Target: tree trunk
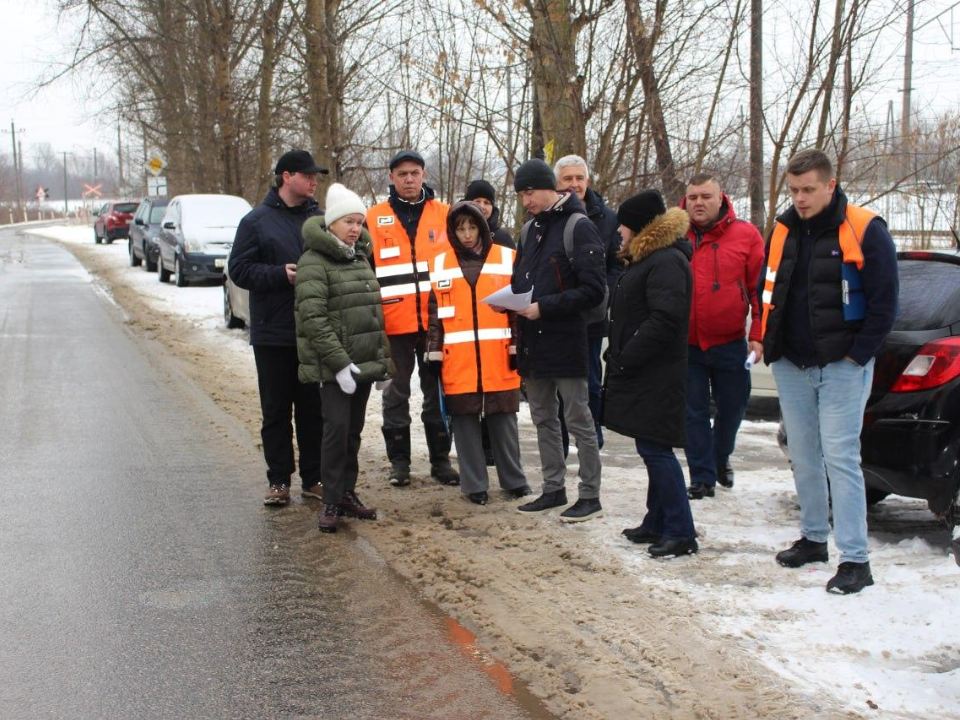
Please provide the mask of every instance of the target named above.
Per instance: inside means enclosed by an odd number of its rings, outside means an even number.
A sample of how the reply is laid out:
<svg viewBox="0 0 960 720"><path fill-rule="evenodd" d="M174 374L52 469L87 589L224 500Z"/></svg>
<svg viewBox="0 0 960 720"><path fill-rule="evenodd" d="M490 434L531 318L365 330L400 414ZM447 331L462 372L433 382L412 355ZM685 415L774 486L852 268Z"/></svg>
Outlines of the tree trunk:
<svg viewBox="0 0 960 720"><path fill-rule="evenodd" d="M339 180L342 176L342 166L339 160L339 151L342 142L340 120L341 116L338 59L340 49L335 19L339 6L339 0L306 0L304 11L304 29L306 52L306 63L303 71L307 89L307 121L312 155L319 165L331 169L332 178ZM319 176L318 197L323 197L331 181L331 176Z"/></svg>
<svg viewBox="0 0 960 720"><path fill-rule="evenodd" d="M261 32L262 54L260 67L257 111L255 125L257 167L256 200L264 197L272 183L272 171L273 165L271 136L273 84L278 57L278 43L279 26L284 0L271 0L265 11Z"/></svg>

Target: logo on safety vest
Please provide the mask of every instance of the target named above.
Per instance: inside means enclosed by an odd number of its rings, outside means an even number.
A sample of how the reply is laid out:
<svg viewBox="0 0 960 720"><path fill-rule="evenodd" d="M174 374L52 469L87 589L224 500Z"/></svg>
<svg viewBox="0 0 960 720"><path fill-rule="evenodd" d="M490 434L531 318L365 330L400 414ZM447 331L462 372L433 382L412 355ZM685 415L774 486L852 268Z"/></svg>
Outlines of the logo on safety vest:
<svg viewBox="0 0 960 720"><path fill-rule="evenodd" d="M377 221L377 226L379 227L393 225L395 220L395 216L392 215L388 216L378 216Z"/></svg>
<svg viewBox="0 0 960 720"><path fill-rule="evenodd" d="M444 289L452 287L452 279L445 279L437 281L437 289Z"/></svg>

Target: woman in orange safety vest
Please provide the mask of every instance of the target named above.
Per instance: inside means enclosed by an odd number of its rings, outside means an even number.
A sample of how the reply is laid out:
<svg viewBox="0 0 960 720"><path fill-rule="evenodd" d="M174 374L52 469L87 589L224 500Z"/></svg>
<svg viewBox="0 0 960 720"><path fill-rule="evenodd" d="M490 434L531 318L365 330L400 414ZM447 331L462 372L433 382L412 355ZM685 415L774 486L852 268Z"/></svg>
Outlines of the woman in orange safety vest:
<svg viewBox="0 0 960 720"><path fill-rule="evenodd" d="M431 263L427 357L428 364L440 373L447 411L451 418L461 477L461 490L471 502L481 505L487 504L489 483L481 437L481 419L485 417L501 488L514 497L522 497L531 493L521 465L517 422L520 380L515 368L515 319L512 313L498 313L481 300L511 283L514 250L495 243L481 210L474 202L464 201L452 206L447 218L447 233L450 249L438 254Z"/></svg>

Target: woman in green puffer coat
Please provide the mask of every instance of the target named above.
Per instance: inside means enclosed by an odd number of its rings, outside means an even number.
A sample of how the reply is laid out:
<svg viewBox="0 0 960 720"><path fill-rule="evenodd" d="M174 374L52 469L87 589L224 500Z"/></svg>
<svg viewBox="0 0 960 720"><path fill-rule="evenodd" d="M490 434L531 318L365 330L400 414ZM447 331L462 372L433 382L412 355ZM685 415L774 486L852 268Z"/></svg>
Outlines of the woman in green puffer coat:
<svg viewBox="0 0 960 720"><path fill-rule="evenodd" d="M336 532L340 516L346 515L362 519L376 519L376 511L363 505L355 493L358 471L358 456L367 403L373 382L390 379L394 370L384 327L380 288L369 260L371 240L363 225L366 209L360 198L341 184L332 184L327 192L325 217L312 217L302 226L305 251L298 264L295 287L295 304L300 383L319 383L324 421L321 455L321 470L324 508L319 521L320 532Z"/></svg>

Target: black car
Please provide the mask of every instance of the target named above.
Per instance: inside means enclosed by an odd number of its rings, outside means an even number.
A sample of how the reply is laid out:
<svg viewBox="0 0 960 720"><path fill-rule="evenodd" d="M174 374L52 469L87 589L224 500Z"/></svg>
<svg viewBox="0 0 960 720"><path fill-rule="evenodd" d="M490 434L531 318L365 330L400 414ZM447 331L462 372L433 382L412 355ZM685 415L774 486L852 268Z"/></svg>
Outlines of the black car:
<svg viewBox="0 0 960 720"><path fill-rule="evenodd" d="M131 267L142 266L147 272L153 272L157 270L157 261L159 254L158 242L161 229L161 223L169 201L167 197L148 197L141 201L134 216L129 233L129 254Z"/></svg>
<svg viewBox="0 0 960 720"><path fill-rule="evenodd" d="M960 250L899 251L900 313L877 358L871 394L866 405L861 440L861 454L868 504L873 504L892 494L926 500L931 511L953 531L952 546L956 561L960 564L960 429ZM786 453L787 440L781 422L780 443Z"/></svg>

